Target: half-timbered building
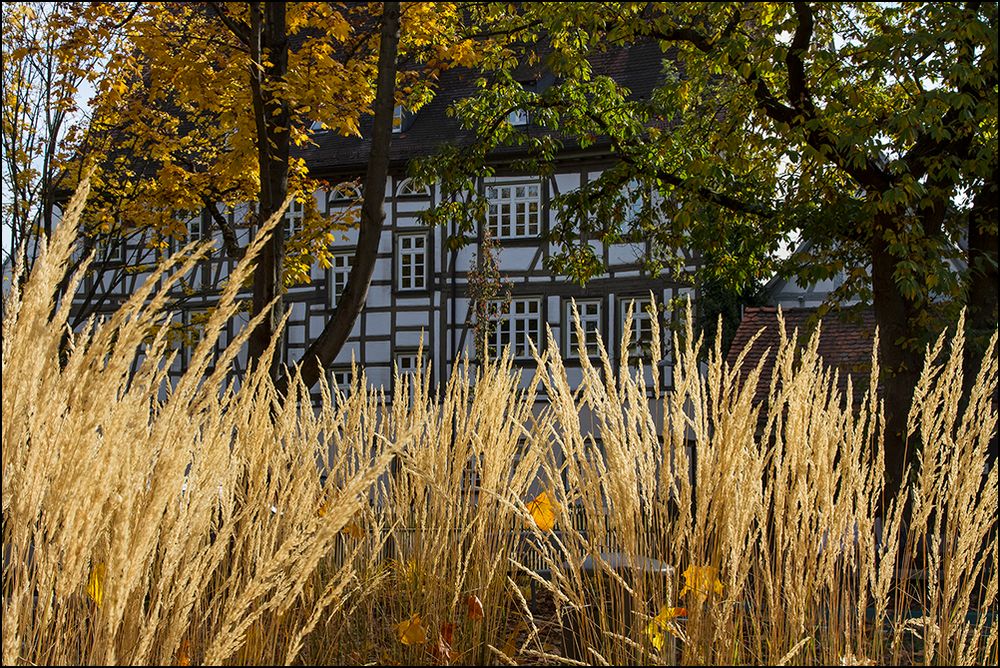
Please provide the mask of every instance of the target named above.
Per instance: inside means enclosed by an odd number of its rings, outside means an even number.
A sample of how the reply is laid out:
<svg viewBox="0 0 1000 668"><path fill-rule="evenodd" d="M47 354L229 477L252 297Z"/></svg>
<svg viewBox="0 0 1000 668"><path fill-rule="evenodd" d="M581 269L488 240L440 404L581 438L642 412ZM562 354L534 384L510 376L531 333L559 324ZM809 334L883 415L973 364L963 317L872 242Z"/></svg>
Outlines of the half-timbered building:
<svg viewBox="0 0 1000 668"><path fill-rule="evenodd" d="M447 240L460 233L455 224L431 227L422 224L419 213L457 195L443 192L439 186L417 187L407 175L411 159L436 152L442 143L470 142L473 135L445 112L450 104L473 91L473 74L456 70L442 76L437 98L414 115L397 109L392 142L390 175L385 192L385 221L368 299L348 341L329 370L330 382L346 387L353 359L365 369L369 384L390 386L395 365L402 373L414 367L422 340L426 358L433 363L433 383L442 384L456 359L474 349L468 273L479 255L481 239L457 248ZM570 308L574 299L587 335L594 341L599 333L613 358L620 357L619 342L629 302L635 302L633 354L650 344L650 314L644 309L652 294L661 304L695 291L683 278L644 273L640 259L647 253L646 242L608 245L592 242L607 266L606 273L581 286L546 270L544 261L555 248L545 239L557 216L552 199L595 178L616 159L608 144L600 141L582 150L567 142L550 177L512 171L513 148L496 155L494 176L476 179L476 187L488 203L486 223L499 246L499 266L512 291L508 313L498 320L493 343L495 349L509 346L517 365L533 367L528 339L544 348L546 327L552 329L573 382L579 366ZM312 267L310 281L288 289L283 301L290 313L281 356L288 365L299 361L309 342L319 335L336 306L354 256L357 230L338 233L331 268ZM370 146L370 134L362 123L362 137L350 138L317 130L313 145L302 152L312 175L327 182L330 188L314 193L320 212L333 213L356 204ZM218 249L177 287L178 323L196 332L204 313L216 303L218 287L237 261L222 249L221 234L206 211L187 220L188 240L216 235ZM137 236L102 250L106 261L81 289L97 289L103 281L111 296L99 310L110 311L132 290L144 272L125 268L146 255L145 240ZM637 96L648 95L662 71L663 52L653 44L596 56L595 70L614 76ZM301 226L302 205L294 202L285 217L285 235L294 236ZM243 224L246 210L226 212L243 245L254 231ZM514 111L507 120L524 133L541 133L524 111ZM246 322L246 317L229 322L218 343L220 351ZM668 389L672 381L667 350L660 382ZM171 373L183 374L188 352L182 351ZM524 85L544 86L544 76L535 76ZM241 374L246 361L242 353L233 374Z"/></svg>

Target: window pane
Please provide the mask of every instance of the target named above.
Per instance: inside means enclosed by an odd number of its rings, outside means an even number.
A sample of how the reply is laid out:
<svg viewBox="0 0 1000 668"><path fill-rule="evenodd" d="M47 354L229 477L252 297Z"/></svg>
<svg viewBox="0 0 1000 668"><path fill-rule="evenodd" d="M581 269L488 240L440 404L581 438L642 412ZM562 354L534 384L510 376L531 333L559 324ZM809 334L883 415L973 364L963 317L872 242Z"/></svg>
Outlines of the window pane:
<svg viewBox="0 0 1000 668"><path fill-rule="evenodd" d="M537 234L539 230L540 210L539 192L541 187L537 184L519 184L487 187L486 192L489 200L488 219L491 230L495 229L497 238L526 238Z"/></svg>

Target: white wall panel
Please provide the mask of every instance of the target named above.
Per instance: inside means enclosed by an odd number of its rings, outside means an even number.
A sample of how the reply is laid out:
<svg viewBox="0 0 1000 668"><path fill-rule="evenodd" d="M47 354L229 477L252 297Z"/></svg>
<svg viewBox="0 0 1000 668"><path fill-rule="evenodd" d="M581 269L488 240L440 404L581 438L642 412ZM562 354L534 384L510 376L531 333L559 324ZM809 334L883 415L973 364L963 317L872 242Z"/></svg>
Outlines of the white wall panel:
<svg viewBox="0 0 1000 668"><path fill-rule="evenodd" d="M499 253L499 264L501 271L526 271L530 268L532 261L537 253L537 247L511 247L507 248L502 248Z"/></svg>
<svg viewBox="0 0 1000 668"><path fill-rule="evenodd" d="M394 341L396 349L413 348L417 348L420 344L422 335L425 354L430 344L429 332L425 330L423 331L397 331L394 335Z"/></svg>
<svg viewBox="0 0 1000 668"><path fill-rule="evenodd" d="M348 341L335 358L334 364L339 365L346 365L352 363L352 355L354 360L360 360L360 346L361 344L355 341Z"/></svg>
<svg viewBox="0 0 1000 668"><path fill-rule="evenodd" d="M367 341L363 340L362 344L364 348L365 357L367 364L389 363L391 361L390 348L390 343L387 341Z"/></svg>
<svg viewBox="0 0 1000 668"><path fill-rule="evenodd" d="M430 313L426 310L421 311L398 311L396 315L396 323L398 327L420 327L429 328L430 324ZM396 303L403 304L402 299ZM412 304L412 300L406 300L409 302ZM426 300L423 305L426 307ZM384 331L388 332L388 328Z"/></svg>
<svg viewBox="0 0 1000 668"><path fill-rule="evenodd" d="M391 327L391 314L387 312L372 312L368 309L365 313L367 333L372 334L382 334L389 335Z"/></svg>
<svg viewBox="0 0 1000 668"><path fill-rule="evenodd" d="M608 247L608 258L609 267L613 268L616 265L633 264L641 260L644 254L644 248L638 244L613 244Z"/></svg>
<svg viewBox="0 0 1000 668"><path fill-rule="evenodd" d="M391 287L382 285L372 285L369 288L366 306L373 308L381 308L391 306L392 298Z"/></svg>

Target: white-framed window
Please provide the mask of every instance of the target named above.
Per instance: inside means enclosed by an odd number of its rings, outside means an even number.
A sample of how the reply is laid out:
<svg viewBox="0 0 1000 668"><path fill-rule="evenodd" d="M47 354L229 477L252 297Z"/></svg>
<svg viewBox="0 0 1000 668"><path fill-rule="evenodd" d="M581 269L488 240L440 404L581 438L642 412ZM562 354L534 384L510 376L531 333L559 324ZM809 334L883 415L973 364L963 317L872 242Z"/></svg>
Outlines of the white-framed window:
<svg viewBox="0 0 1000 668"><path fill-rule="evenodd" d="M428 197L431 195L429 186L418 187L412 178L408 178L399 183L395 194L399 197Z"/></svg>
<svg viewBox="0 0 1000 668"><path fill-rule="evenodd" d="M205 329L209 316L208 310L204 308L191 308L186 311L186 317L188 330L188 340L191 351L205 338Z"/></svg>
<svg viewBox="0 0 1000 668"><path fill-rule="evenodd" d="M397 351L394 356L395 366L393 378L393 383L396 384L396 373L398 373L400 384L394 388L400 390L408 386L408 396L411 400L413 398L417 381L415 378L418 366L418 352L415 350L406 350L402 351ZM406 400L406 396L401 398Z"/></svg>
<svg viewBox="0 0 1000 668"><path fill-rule="evenodd" d="M124 263L125 259L125 243L123 239L115 237L107 237L97 241L97 248L96 257L99 262L108 263Z"/></svg>
<svg viewBox="0 0 1000 668"><path fill-rule="evenodd" d="M335 207L348 207L361 199L361 190L355 184L348 182L344 182L337 185L330 193L328 197L328 210Z"/></svg>
<svg viewBox="0 0 1000 668"><path fill-rule="evenodd" d="M401 291L408 290L422 290L427 288L427 253L428 237L426 233L408 233L397 236L397 289Z"/></svg>
<svg viewBox="0 0 1000 668"><path fill-rule="evenodd" d="M338 389L345 394L349 393L352 371L350 366L337 366L331 368L329 372L328 383L331 390Z"/></svg>
<svg viewBox="0 0 1000 668"><path fill-rule="evenodd" d="M577 310L584 333L585 338L584 342L589 355L594 357L597 353L597 341L602 328L602 316L603 304L601 299L576 300ZM564 303L565 333L564 339L566 347L565 354L567 358L579 358L579 342L573 312L573 302L568 300Z"/></svg>
<svg viewBox="0 0 1000 668"><path fill-rule="evenodd" d="M177 237L171 236L169 239L169 247L171 252L179 251L184 245L193 241L200 241L206 236L203 230L201 213L191 214L185 211L176 214L176 220L183 225L184 232L182 237Z"/></svg>
<svg viewBox="0 0 1000 668"><path fill-rule="evenodd" d="M541 189L539 183L523 183L519 184L488 185L486 189L486 196L488 201L487 222L491 233L495 239L513 239L537 237L540 233L540 214L541 206L540 197Z"/></svg>
<svg viewBox="0 0 1000 668"><path fill-rule="evenodd" d="M402 130L405 111L403 105L396 105L393 110L392 127L392 133L400 133Z"/></svg>
<svg viewBox="0 0 1000 668"><path fill-rule="evenodd" d="M498 357L505 348L510 347L512 358L517 359L531 359L531 349L528 342L532 340L537 348L541 341L541 298L536 297L514 298L510 301L508 312L498 317L493 338L491 355Z"/></svg>
<svg viewBox="0 0 1000 668"><path fill-rule="evenodd" d="M332 303L335 307L346 286L349 274L351 270L353 258L353 253L334 253L331 259L331 297Z"/></svg>
<svg viewBox="0 0 1000 668"><path fill-rule="evenodd" d="M195 307L187 310L185 316L187 331L185 338L185 350L186 364L191 365L196 348L206 339L206 330L210 316L209 308ZM217 357L217 351L212 349L209 353L209 360L205 372L210 373L215 372Z"/></svg>
<svg viewBox="0 0 1000 668"><path fill-rule="evenodd" d="M623 222L627 225L631 226L638 222L640 214L648 197L648 193L636 179L632 179L622 187L622 193L627 203Z"/></svg>
<svg viewBox="0 0 1000 668"><path fill-rule="evenodd" d="M641 357L646 364L650 360L652 349L652 321L653 315L650 311L651 302L649 297L635 296L637 297L622 297L619 302L619 331L624 331L624 325L626 316L630 303L634 303L632 318L632 330L628 354L629 358Z"/></svg>
<svg viewBox="0 0 1000 668"><path fill-rule="evenodd" d="M409 374L413 374L417 371L418 365L418 352L412 351L400 351L395 354L396 369L401 376Z"/></svg>
<svg viewBox="0 0 1000 668"><path fill-rule="evenodd" d="M186 237L186 241L189 242L203 239L202 217L201 214L197 214L185 221Z"/></svg>
<svg viewBox="0 0 1000 668"><path fill-rule="evenodd" d="M286 241L302 229L304 217L304 203L293 197L284 215L284 225L283 230Z"/></svg>
<svg viewBox="0 0 1000 668"><path fill-rule="evenodd" d="M518 108L509 112L508 117L508 122L513 126L523 126L528 124L529 120L529 115L527 109Z"/></svg>

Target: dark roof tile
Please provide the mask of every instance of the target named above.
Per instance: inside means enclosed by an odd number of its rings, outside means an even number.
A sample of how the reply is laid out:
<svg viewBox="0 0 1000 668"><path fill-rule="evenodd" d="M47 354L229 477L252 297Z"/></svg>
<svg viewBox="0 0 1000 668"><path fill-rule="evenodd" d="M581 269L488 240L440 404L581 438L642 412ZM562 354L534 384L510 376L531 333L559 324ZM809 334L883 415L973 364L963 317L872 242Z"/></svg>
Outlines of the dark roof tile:
<svg viewBox="0 0 1000 668"><path fill-rule="evenodd" d="M822 320L818 352L824 363L839 370L838 387L842 392L846 392L849 377L853 379L853 390L852 404L857 405L862 399L869 386L875 327L874 312L869 308L864 308L848 315L827 314ZM742 378L767 354L755 393L754 402L764 402L767 398L774 369L774 364L781 337L776 307L755 307L746 309L727 354L727 362L733 366L740 353L755 334L761 331L746 357L741 374ZM790 338L797 329L799 346L806 345L815 328L817 309L807 308L782 309L786 333Z"/></svg>
<svg viewBox="0 0 1000 668"><path fill-rule="evenodd" d="M456 101L475 93L475 81L481 74L467 68L456 68L442 73L436 97L415 115L406 131L393 136L390 148L390 162L400 165L415 157L432 154L444 143L467 145L475 141L475 133L462 128L458 119L448 116L446 110ZM633 99L647 99L662 76L663 59L676 57L673 51L664 53L655 41L625 48L615 48L593 55L590 59L595 75L609 75L630 91ZM332 132L320 132L313 137L316 145L299 149L299 155L305 159L312 173L320 177L335 174L347 174L364 170L371 147L372 116L366 116L360 123L361 137L345 137ZM520 147L503 147L496 152L497 156L518 154L524 150ZM522 130L532 136L542 136L548 132L530 124ZM577 143L562 136L565 147L571 151ZM597 147L606 147L606 143L598 140Z"/></svg>

